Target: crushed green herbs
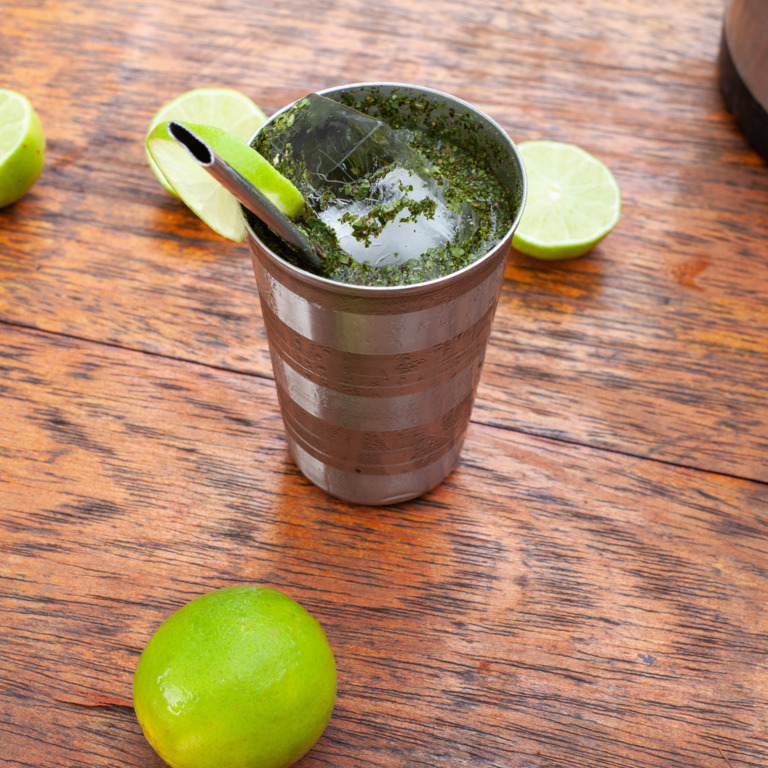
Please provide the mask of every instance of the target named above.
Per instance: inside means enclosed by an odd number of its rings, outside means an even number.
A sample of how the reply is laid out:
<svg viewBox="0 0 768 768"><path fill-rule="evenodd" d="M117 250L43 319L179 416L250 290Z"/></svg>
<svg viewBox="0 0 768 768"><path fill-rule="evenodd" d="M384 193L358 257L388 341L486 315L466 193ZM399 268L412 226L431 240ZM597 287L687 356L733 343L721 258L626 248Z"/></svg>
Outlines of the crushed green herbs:
<svg viewBox="0 0 768 768"><path fill-rule="evenodd" d="M324 253L322 276L340 282L362 285L387 286L412 284L437 278L462 268L483 255L508 230L520 201L501 184L493 169L501 159L495 146L483 139L481 127L469 114L445 109L445 105L426 100L406 89L384 94L370 88L362 97L358 90L335 97L341 102L388 124L431 163L434 170L449 181L445 189L446 204L457 211L465 202L475 211L479 225L469 238L433 249L403 264L377 267L357 261L340 248L334 232L310 210L296 223L310 239L318 243ZM391 203L380 203L362 216L346 215L357 239L368 245L387 224L407 210L407 220L415 220L420 215L434 215L435 203L432 199L412 200L404 188L404 196ZM269 138L293 122L296 113L290 109L264 127L254 139L253 146L272 161L276 168L299 186L306 169L300 159L292 156L292 146L286 145L279 158L270 157ZM293 263L304 268L303 264L287 245L253 217L249 216L251 225L268 246ZM372 181L366 177L354 188L346 188L344 193L362 200ZM328 200L313 200L313 206L325 206L336 192L328 191ZM390 169L384 165L379 172L383 176Z"/></svg>

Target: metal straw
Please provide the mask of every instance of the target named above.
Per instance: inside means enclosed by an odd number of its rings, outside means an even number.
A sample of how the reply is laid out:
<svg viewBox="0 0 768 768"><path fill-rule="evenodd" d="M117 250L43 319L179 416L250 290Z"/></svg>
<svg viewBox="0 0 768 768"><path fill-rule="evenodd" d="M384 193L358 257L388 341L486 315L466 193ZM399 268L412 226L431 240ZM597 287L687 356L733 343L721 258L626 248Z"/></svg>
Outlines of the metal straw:
<svg viewBox="0 0 768 768"><path fill-rule="evenodd" d="M178 121L171 121L168 126L168 132L175 141L187 149L191 156L210 174L248 209L284 240L295 247L311 266L316 268L321 266L322 260L317 250L303 232L247 179L243 174L233 167L210 147L197 133Z"/></svg>

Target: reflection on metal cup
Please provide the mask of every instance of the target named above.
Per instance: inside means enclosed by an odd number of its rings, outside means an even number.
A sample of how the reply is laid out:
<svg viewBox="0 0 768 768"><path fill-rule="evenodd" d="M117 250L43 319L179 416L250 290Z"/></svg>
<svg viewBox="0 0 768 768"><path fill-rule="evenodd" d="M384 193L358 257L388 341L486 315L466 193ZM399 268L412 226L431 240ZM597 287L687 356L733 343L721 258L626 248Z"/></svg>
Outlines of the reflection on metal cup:
<svg viewBox="0 0 768 768"><path fill-rule="evenodd" d="M522 162L512 141L498 125L467 103L431 89L407 85L366 83L339 87L322 92L328 96L352 92L406 90L438 105L441 111L471 115L480 128L481 141L494 151L496 175L520 202L511 227L491 250L467 267L429 282L393 287L354 286L329 280L298 268L273 251L248 225L247 230L288 446L295 463L308 479L335 497L361 504L390 504L420 496L440 483L454 469L466 434L515 226L521 216L525 195L525 177Z"/></svg>

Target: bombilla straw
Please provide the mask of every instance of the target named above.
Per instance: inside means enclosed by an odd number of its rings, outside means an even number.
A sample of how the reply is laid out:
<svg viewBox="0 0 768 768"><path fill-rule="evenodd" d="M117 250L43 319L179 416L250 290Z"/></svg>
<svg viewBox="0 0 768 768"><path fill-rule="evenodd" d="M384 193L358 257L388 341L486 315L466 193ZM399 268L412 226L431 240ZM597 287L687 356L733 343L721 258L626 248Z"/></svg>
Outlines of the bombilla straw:
<svg viewBox="0 0 768 768"><path fill-rule="evenodd" d="M198 134L178 121L171 121L168 125L168 132L175 141L186 149L195 160L242 204L285 241L296 248L304 259L314 268L319 268L322 263L319 253L303 232L242 174L219 155Z"/></svg>

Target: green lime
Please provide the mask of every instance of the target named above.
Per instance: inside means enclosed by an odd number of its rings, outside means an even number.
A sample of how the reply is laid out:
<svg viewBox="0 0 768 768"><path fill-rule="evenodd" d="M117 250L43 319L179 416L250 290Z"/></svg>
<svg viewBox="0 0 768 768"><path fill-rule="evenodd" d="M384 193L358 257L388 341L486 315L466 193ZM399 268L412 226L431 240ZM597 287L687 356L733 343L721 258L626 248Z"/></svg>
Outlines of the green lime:
<svg viewBox="0 0 768 768"><path fill-rule="evenodd" d="M233 135L249 140L266 119L265 114L251 99L236 90L223 88L200 88L185 92L162 107L152 119L146 134L148 138L156 126L162 123L174 120L214 126L224 129ZM147 153L149 165L162 185L172 193L176 193L154 161L151 155Z"/></svg>
<svg viewBox="0 0 768 768"><path fill-rule="evenodd" d="M21 198L33 185L41 173L44 162L45 148L45 137L38 117L28 100L23 96L15 91L0 89L0 208L7 206Z"/></svg>
<svg viewBox="0 0 768 768"><path fill-rule="evenodd" d="M621 207L621 193L613 174L604 164L582 149L571 144L549 141L529 141L518 144L525 168L528 182L528 195L521 220L513 238L513 245L517 250L529 255L550 260L573 258L587 252L613 228L619 219Z"/></svg>
<svg viewBox="0 0 768 768"><path fill-rule="evenodd" d="M156 631L143 651L134 675L133 690L135 713L147 739L161 758L173 768L287 768L307 752L322 734L329 720L335 702L336 674L334 658L321 625L303 607L279 591L250 585L220 589L194 599L168 618Z"/></svg>
<svg viewBox="0 0 768 768"><path fill-rule="evenodd" d="M178 195L188 207L216 232L229 239L240 242L245 236L245 226L241 213L240 205L234 196L193 159L185 148L177 143L168 132L168 122L157 125L147 139L147 150ZM295 218L304 210L305 202L296 187L243 139L217 127L182 122L193 131L217 153L245 176L280 210L290 218Z"/></svg>

